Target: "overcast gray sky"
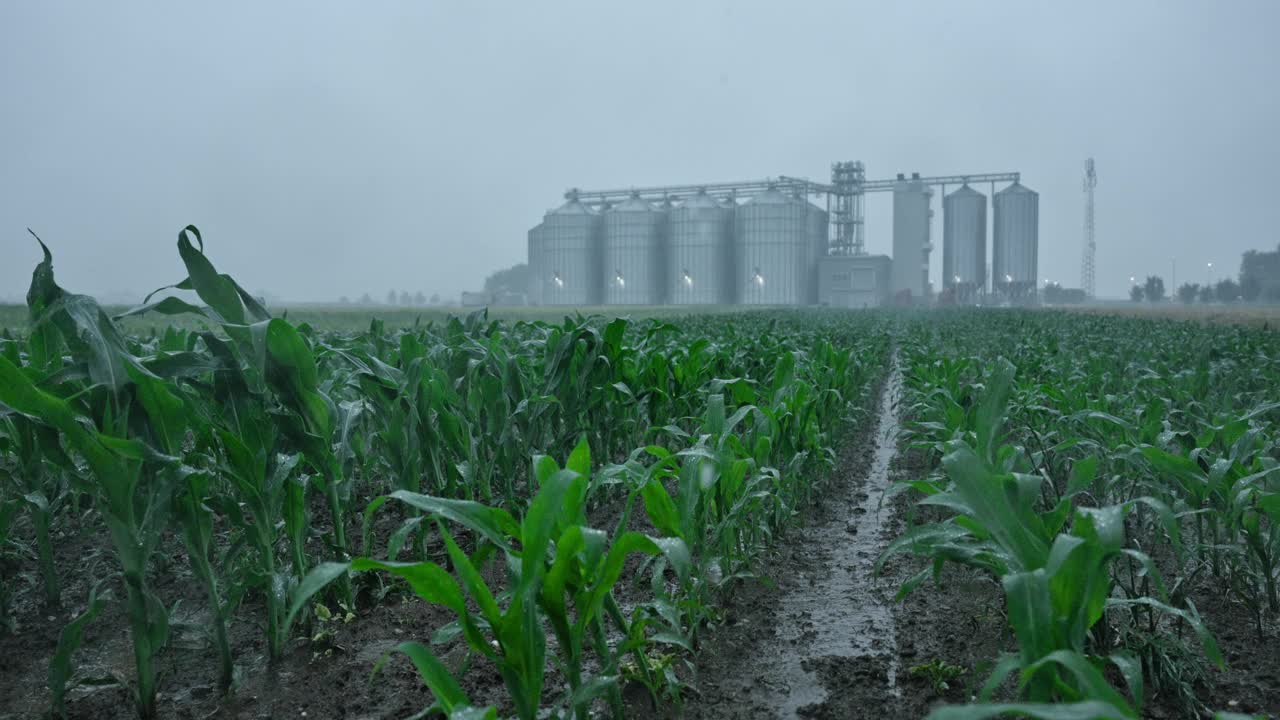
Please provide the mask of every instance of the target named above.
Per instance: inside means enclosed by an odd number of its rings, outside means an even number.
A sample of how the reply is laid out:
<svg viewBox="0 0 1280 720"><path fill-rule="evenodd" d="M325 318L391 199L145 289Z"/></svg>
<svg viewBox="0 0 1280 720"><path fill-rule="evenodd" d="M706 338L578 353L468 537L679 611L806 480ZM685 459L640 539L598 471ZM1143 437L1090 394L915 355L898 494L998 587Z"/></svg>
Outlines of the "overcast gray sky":
<svg viewBox="0 0 1280 720"><path fill-rule="evenodd" d="M827 178L832 160L863 159L870 177L1017 170L1041 196L1041 275L1074 287L1079 282L1083 159L1092 154L1098 163L1098 294L1122 295L1132 274L1169 274L1175 258L1178 282L1206 280L1208 263L1235 274L1242 250L1280 243L1274 174L1280 166L1280 2L994 2L582 2L326 2L120 3L4 2L0 14L0 297L22 296L39 253L24 231L30 225L54 248L61 285L88 293L140 293L184 276L174 245L178 228L193 222L204 231L212 259L244 285L292 300L321 300L401 289L448 295L479 286L489 271L524 261L526 232L569 186L618 186L742 179L784 174ZM868 201L868 250L890 252L890 197L882 194Z"/></svg>

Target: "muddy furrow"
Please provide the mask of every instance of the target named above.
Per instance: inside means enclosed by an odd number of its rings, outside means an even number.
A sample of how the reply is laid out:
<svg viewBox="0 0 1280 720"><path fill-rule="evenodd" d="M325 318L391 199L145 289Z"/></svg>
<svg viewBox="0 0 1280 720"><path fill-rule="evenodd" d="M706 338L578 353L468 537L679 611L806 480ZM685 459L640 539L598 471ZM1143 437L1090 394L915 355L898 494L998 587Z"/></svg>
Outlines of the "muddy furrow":
<svg viewBox="0 0 1280 720"><path fill-rule="evenodd" d="M808 525L798 530L766 573L779 587L747 593L731 602L729 622L703 654L696 695L685 709L684 717L721 718L836 718L874 716L879 710L897 707L898 653L892 599L897 587L895 580L875 577L875 562L890 537L892 510L882 499L889 486L891 467L898 451L900 373L895 359L877 402L876 417L864 438L843 454L839 471Z"/></svg>

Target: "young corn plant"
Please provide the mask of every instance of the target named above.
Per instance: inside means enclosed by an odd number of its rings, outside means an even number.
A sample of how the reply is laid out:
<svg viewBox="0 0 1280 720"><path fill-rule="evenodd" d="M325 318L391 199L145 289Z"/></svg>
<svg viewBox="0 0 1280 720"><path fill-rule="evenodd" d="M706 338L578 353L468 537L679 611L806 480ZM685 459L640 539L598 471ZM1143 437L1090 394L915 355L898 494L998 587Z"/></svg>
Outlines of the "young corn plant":
<svg viewBox="0 0 1280 720"><path fill-rule="evenodd" d="M34 530L38 561L46 606L55 607L60 606L60 582L55 565L51 528L62 507L69 498L70 488L66 478L74 469L73 463L63 452L56 432L47 426L18 415L0 416L0 434L8 447L4 457L12 461L0 464L0 483L27 507ZM54 458L56 463L45 459Z"/></svg>
<svg viewBox="0 0 1280 720"><path fill-rule="evenodd" d="M1062 713L1087 712L1102 717L1138 718L1143 694L1141 665L1134 657L1116 652L1104 658L1094 655L1090 633L1109 607L1143 607L1171 614L1190 623L1200 634L1207 654L1220 665L1222 659L1212 639L1194 615L1150 597L1112 598L1111 564L1120 557L1136 561L1164 592L1153 562L1145 554L1125 547L1124 516L1133 504L1100 508L1076 508L1069 533L1062 532L1071 508L1071 498L1091 482L1090 473L1082 472L1050 511L1040 511L1042 477L1014 471L1027 462L1014 447L1000 444L1004 414L1014 372L1007 360L997 366L976 409L973 448L964 440L949 440L942 463L949 483L946 487L915 483L913 487L927 491L920 504L942 508L955 514L949 519L911 530L884 553L910 552L932 558L935 572L946 559L981 568L995 574L1003 584L1010 620L1019 643L1019 654L1001 660L982 691L980 706L937 711L931 717L990 717L1014 711L1044 718L1050 704L1062 703ZM992 704L986 701L1013 671L1019 671L1018 689L1024 704ZM1129 686L1129 699L1112 688L1098 668L1103 663L1115 664ZM1148 497L1140 500L1167 518L1170 535L1176 542L1176 523L1167 507ZM927 569L906 583L899 595L909 592L931 572Z"/></svg>
<svg viewBox="0 0 1280 720"><path fill-rule="evenodd" d="M164 455L138 438L153 438L158 432L156 416L144 421L150 412L147 387L134 382L152 375L127 349L121 334L92 298L67 293L54 283L51 255L41 242L45 257L34 273L28 301L38 327L55 327L77 360L85 364L93 390L72 401L44 392L35 381L7 358L0 355L0 403L57 430L71 448L83 458L94 478L91 494L108 527L122 572L137 675L136 702L141 717L154 718L156 687L155 658L168 639L168 611L147 586L147 567L167 524L177 459Z"/></svg>
<svg viewBox="0 0 1280 720"><path fill-rule="evenodd" d="M642 652L611 594L628 555L637 552L652 555L662 554L677 572L688 572L687 550L678 540L656 540L637 533L623 533L611 541L605 533L583 526L590 463L585 443L579 445L564 471L548 458L535 459L535 476L540 486L520 523L504 510L469 501L438 498L398 490L389 497L418 509L434 520L457 578L435 562L397 562L358 558L348 564L325 564L314 569L302 586L310 589L348 571L380 570L403 578L420 598L451 610L458 618L446 637L461 635L471 651L494 663L502 675L517 716L525 720L537 717L543 700L546 649L545 623L553 627L567 681L566 717L587 718L592 701L606 695L617 713L622 708L616 690L617 652L609 647L604 620L611 618L632 641L624 645L623 651ZM482 567L495 550L505 559L509 590L496 594L484 580ZM412 655L442 709L448 702L432 679L438 666L426 646L413 646ZM449 531L445 521L459 525L475 534L479 547L471 556L464 552ZM595 650L605 671L589 679L583 676L586 648Z"/></svg>

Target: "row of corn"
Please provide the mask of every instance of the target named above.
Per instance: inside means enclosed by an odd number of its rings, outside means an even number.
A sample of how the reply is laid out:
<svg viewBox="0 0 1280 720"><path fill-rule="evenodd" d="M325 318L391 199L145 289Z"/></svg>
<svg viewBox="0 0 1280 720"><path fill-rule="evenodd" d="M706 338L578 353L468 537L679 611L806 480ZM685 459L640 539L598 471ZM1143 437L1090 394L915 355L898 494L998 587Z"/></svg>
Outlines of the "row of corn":
<svg viewBox="0 0 1280 720"><path fill-rule="evenodd" d="M209 260L199 231L188 226L177 245L187 275L159 298L113 318L91 298L58 287L48 249L28 292L31 326L0 339L0 550L20 569L0 577L0 623L13 633L12 596L40 592L44 603L75 607L48 668L51 711L66 714L69 690L82 678L76 657L87 627L114 602L122 603L133 649L132 691L140 717L157 715L158 659L170 652L172 599L156 591L155 577L179 556L207 604L208 653L217 657L218 683L230 689L242 662L228 628L241 622L261 628L261 646L274 663L308 640L334 607L357 618L391 588L444 609L453 620L430 636L394 648L417 668L428 690L422 706L455 718L621 715L624 684L640 684L655 702L679 703L682 679L676 665L695 651L726 587L751 575L761 552L812 496L834 461L836 438L863 411L890 349L886 320L878 316L781 311L641 322L573 317L559 323L490 321L484 313L398 331L374 321L364 333L326 332L276 316ZM83 597L68 597L56 539L71 531L99 536L113 549L111 566ZM489 702L471 699L439 656L442 648L464 647L469 661L496 668L506 692ZM199 327L130 334L120 330L125 318L144 314L195 317Z"/></svg>

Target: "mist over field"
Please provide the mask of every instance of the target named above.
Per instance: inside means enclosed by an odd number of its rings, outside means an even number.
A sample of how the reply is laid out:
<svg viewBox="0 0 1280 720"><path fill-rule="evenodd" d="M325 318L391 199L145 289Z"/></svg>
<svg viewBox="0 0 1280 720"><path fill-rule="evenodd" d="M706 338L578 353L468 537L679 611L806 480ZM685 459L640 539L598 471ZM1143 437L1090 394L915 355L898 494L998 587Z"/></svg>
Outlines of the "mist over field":
<svg viewBox="0 0 1280 720"><path fill-rule="evenodd" d="M587 2L223 3L202 7L164 3L5 3L0 19L0 300L19 301L40 254L26 226L51 243L64 286L124 303L182 276L172 248L178 228L198 224L222 264L254 292L290 301L328 301L404 290L452 298L525 257L525 233L569 186L626 186L758 178L786 173L825 181L833 160L863 160L871 177L1015 170L1041 195L1040 266L1045 278L1074 287L1080 262L1082 160L1098 158L1098 295L1123 297L1131 277L1159 273L1206 283L1209 261L1232 273L1246 248L1272 248L1280 215L1269 181L1280 160L1280 85L1275 82L1280 4L1261 0L1210 6L1192 2L975 3L671 2L603 6ZM891 205L883 194L868 199L867 250L889 252Z"/></svg>
<svg viewBox="0 0 1280 720"><path fill-rule="evenodd" d="M1280 0L1073 2L994 0L544 2L432 0L189 3L0 2L0 718L447 718L451 720L887 719L1280 720L1280 212L1273 181L1280 162Z"/></svg>

